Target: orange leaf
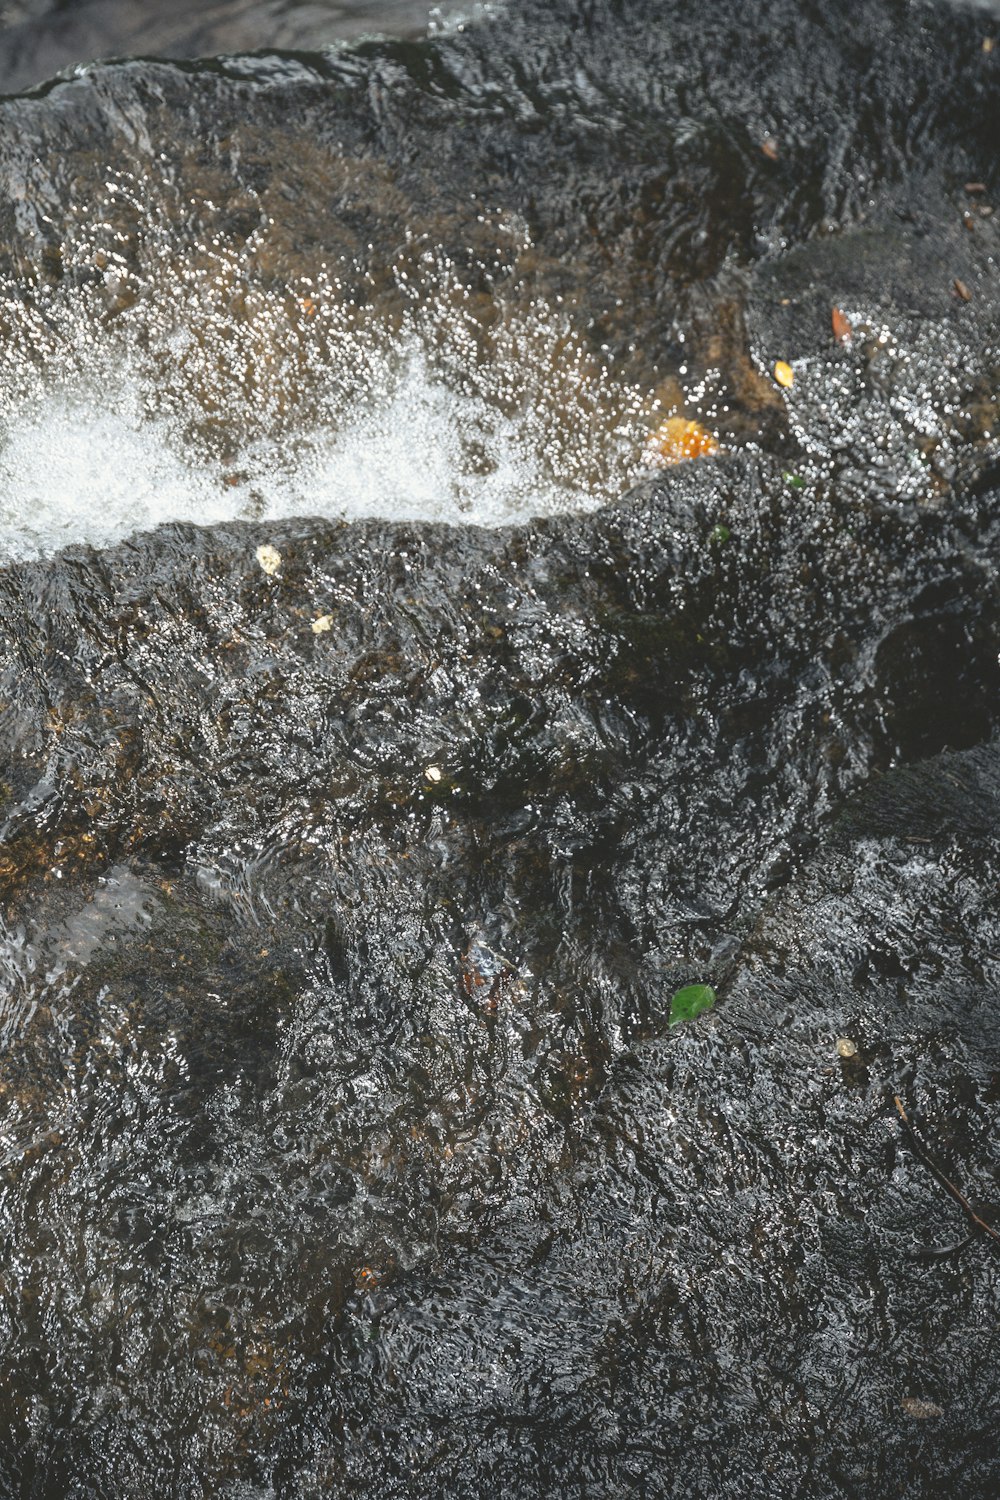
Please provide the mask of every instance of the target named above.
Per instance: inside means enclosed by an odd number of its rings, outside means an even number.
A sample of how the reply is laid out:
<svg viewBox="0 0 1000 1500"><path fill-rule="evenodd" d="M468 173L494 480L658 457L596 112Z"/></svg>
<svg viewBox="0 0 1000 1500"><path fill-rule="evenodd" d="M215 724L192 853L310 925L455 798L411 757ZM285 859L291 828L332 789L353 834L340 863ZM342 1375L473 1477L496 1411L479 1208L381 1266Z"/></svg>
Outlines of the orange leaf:
<svg viewBox="0 0 1000 1500"><path fill-rule="evenodd" d="M851 323L839 307L833 306L831 316L833 333L836 339L841 342L846 342L850 340L853 332Z"/></svg>
<svg viewBox="0 0 1000 1500"><path fill-rule="evenodd" d="M645 457L646 462L656 467L664 467L705 456L711 456L719 452L719 443L712 433L697 422L678 417L671 417L664 420L647 440Z"/></svg>

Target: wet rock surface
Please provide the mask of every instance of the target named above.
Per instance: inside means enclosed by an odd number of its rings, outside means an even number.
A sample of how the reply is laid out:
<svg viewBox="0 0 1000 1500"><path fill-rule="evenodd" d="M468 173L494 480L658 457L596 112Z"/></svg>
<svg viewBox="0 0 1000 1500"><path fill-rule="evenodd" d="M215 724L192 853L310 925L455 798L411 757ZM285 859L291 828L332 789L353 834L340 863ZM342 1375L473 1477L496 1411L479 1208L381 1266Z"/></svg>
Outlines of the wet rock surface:
<svg viewBox="0 0 1000 1500"><path fill-rule="evenodd" d="M838 1496L994 1494L1000 1259L907 1144L892 1102L900 1094L930 1151L988 1221L997 1222L998 537L996 183L997 52L982 51L983 15L881 4L806 13L782 4L702 9L555 4L418 44L367 44L340 57L110 68L0 108L0 213L8 348L82 320L94 337L142 339L166 266L234 267L224 294L235 341L255 327L248 291L290 298L325 259L344 307L390 324L447 258L487 330L543 296L613 387L714 383L723 453L647 479L604 508L496 528L307 518L170 526L98 551L81 545L0 571L2 1094L0 1488L24 1496ZM268 407L265 355L243 367L245 421L282 438L316 399L308 373ZM211 404L237 376L220 361L215 385L197 363L189 394L191 443L231 448L235 407ZM716 987L714 1011L671 1030L670 996L688 981ZM80 229L100 197L107 248ZM795 372L786 393L770 377L779 358ZM128 175L143 191L99 195Z"/></svg>
<svg viewBox="0 0 1000 1500"><path fill-rule="evenodd" d="M60 72L100 59L140 56L159 56L179 59L264 50L315 50L374 34L417 36L425 32L432 9L438 18L448 14L450 6L433 7L418 0L276 0L175 0L168 7L137 0L13 0L0 16L0 93L16 93L42 84Z"/></svg>

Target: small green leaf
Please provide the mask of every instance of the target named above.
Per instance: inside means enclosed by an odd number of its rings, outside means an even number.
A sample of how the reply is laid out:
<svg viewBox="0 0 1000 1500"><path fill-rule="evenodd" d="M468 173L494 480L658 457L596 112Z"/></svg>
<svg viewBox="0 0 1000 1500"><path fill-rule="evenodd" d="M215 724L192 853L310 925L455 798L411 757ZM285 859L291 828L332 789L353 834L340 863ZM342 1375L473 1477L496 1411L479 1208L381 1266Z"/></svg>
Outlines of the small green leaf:
<svg viewBox="0 0 1000 1500"><path fill-rule="evenodd" d="M729 528L722 524L718 524L708 533L708 540L710 544L722 544L729 540L730 536L730 532Z"/></svg>
<svg viewBox="0 0 1000 1500"><path fill-rule="evenodd" d="M716 994L712 987L702 984L694 984L679 989L672 998L669 1024L673 1026L682 1021L693 1019L702 1012L711 1008L715 1004Z"/></svg>
<svg viewBox="0 0 1000 1500"><path fill-rule="evenodd" d="M802 489L805 485L805 481L801 476L797 475L790 471L783 471L782 477L786 484L795 489Z"/></svg>

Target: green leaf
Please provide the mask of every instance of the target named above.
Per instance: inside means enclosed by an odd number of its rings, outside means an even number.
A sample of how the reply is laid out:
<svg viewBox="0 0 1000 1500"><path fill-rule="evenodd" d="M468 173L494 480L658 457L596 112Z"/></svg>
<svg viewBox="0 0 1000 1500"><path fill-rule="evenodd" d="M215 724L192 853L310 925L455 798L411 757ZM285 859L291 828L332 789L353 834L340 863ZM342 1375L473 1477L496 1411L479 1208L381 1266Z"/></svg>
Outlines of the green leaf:
<svg viewBox="0 0 1000 1500"><path fill-rule="evenodd" d="M679 989L672 998L669 1024L673 1026L682 1021L693 1019L702 1012L711 1008L715 1004L716 994L712 987L702 984L694 984Z"/></svg>
<svg viewBox="0 0 1000 1500"><path fill-rule="evenodd" d="M800 476L795 474L790 471L783 471L782 477L786 484L795 489L802 489L805 485L804 479Z"/></svg>
<svg viewBox="0 0 1000 1500"><path fill-rule="evenodd" d="M722 544L729 540L730 536L729 528L722 524L718 524L708 533L708 540L710 544Z"/></svg>

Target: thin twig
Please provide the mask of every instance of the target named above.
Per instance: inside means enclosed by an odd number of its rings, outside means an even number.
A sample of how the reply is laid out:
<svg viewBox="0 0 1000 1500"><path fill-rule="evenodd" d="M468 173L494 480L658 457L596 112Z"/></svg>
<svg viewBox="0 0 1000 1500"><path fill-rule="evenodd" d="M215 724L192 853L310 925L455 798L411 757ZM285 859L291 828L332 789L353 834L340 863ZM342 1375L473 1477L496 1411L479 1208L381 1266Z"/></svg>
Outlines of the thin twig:
<svg viewBox="0 0 1000 1500"><path fill-rule="evenodd" d="M983 1220L974 1210L969 1202L956 1185L948 1179L922 1146L916 1136L907 1114L899 1097L894 1095L895 1105L905 1127L912 1146L918 1156L942 1185L959 1204L974 1223L995 1241L1000 1242L1000 1233Z"/></svg>

